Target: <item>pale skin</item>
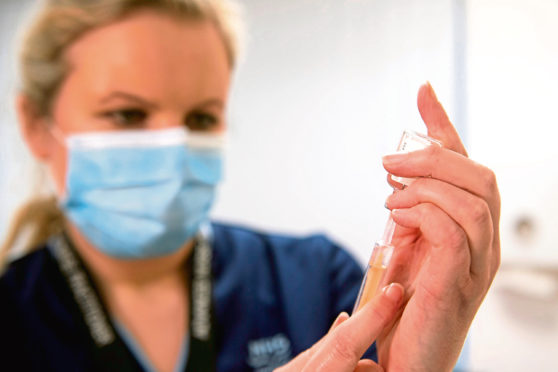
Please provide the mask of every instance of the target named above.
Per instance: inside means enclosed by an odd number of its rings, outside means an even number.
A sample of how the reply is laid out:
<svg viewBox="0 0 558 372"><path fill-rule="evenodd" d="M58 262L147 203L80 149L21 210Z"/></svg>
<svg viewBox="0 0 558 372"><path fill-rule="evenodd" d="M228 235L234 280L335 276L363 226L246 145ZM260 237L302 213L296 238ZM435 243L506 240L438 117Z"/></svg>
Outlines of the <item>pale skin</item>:
<svg viewBox="0 0 558 372"><path fill-rule="evenodd" d="M390 196L386 202L399 226L394 237L397 248L387 282L402 283L392 285L355 316L340 315L329 333L310 349L279 370L283 371L365 371L449 371L455 363L471 321L490 285L499 264L499 195L493 172L469 159L456 132L436 98L428 83L419 90L418 107L430 135L443 141L444 149L429 149L403 155L392 155L384 158L384 166L390 174L421 178L409 187ZM17 103L22 131L32 153L48 167L59 193L64 193L67 152L60 139L53 135L52 127L65 136L80 132L133 128L154 129L185 125L194 130L221 131L225 129L224 114L230 79L230 68L223 42L211 23L179 20L153 11L146 10L129 15L125 19L89 32L70 46L65 55L71 69L54 100L49 117L39 116L26 96L20 96ZM164 371L173 371L183 338L188 328L188 300L183 265L191 250L191 241L171 256L133 261L118 260L103 254L88 242L70 222L68 228L78 250L97 281L110 312L130 330L157 369ZM377 338L380 364L360 359L364 351Z"/></svg>

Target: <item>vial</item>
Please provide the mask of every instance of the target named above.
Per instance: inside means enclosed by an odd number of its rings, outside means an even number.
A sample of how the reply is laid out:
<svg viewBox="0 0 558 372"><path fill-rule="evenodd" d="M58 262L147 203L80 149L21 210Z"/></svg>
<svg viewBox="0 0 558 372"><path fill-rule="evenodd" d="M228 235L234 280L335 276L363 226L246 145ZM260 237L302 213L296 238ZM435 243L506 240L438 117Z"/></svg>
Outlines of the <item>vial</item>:
<svg viewBox="0 0 558 372"><path fill-rule="evenodd" d="M426 148L431 145L436 145L442 148L442 143L437 140L422 134L410 130L406 130L403 134L398 145L397 152L408 152L420 150ZM409 186L414 180L414 178L409 178L393 176L392 177L393 180L405 186Z"/></svg>

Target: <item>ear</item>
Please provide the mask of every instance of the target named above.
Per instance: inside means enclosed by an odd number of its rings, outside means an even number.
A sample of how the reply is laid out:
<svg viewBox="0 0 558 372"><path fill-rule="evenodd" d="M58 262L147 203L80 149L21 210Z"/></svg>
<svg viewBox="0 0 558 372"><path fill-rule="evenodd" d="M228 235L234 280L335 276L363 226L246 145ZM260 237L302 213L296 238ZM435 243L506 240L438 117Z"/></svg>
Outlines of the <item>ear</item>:
<svg viewBox="0 0 558 372"><path fill-rule="evenodd" d="M50 125L46 116L40 113L35 103L24 94L19 94L16 99L16 109L21 132L28 147L34 156L41 162L48 162L51 156L54 143L54 138L48 127Z"/></svg>

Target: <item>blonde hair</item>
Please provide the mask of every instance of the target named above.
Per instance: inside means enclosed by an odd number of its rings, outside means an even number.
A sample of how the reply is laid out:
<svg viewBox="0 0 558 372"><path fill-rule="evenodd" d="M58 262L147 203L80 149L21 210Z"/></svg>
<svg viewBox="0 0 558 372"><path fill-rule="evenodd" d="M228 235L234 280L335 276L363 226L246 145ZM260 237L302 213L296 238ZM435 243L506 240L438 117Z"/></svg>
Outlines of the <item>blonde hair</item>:
<svg viewBox="0 0 558 372"><path fill-rule="evenodd" d="M48 116L54 99L69 70L64 54L68 47L82 35L93 29L116 21L138 10L151 9L184 19L213 22L222 37L231 68L235 65L239 52L241 26L238 5L230 0L44 0L24 37L20 54L21 93L30 101L38 116ZM64 219L53 197L32 199L17 212L5 242L0 249L0 268L5 261L10 249L25 231L28 235L23 249L28 250L45 242L51 234L61 231Z"/></svg>

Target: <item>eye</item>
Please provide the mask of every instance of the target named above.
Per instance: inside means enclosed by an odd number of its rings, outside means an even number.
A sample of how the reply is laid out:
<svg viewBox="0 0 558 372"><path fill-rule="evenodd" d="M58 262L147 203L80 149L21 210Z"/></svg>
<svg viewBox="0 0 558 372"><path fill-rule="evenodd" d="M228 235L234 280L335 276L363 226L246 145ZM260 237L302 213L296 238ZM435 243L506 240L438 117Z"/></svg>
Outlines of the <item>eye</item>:
<svg viewBox="0 0 558 372"><path fill-rule="evenodd" d="M116 110L104 113L103 116L107 118L112 121L115 125L123 127L127 127L140 126L144 124L147 118L148 114L144 110L138 109L133 109L124 109Z"/></svg>
<svg viewBox="0 0 558 372"><path fill-rule="evenodd" d="M217 117L211 114L199 111L195 111L187 115L185 120L185 124L187 128L193 131L209 131L216 128L219 123Z"/></svg>

